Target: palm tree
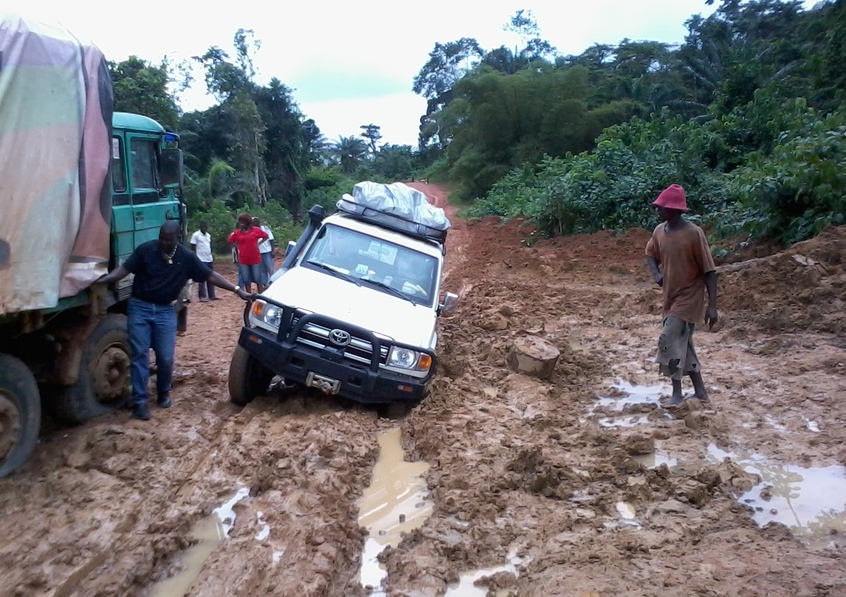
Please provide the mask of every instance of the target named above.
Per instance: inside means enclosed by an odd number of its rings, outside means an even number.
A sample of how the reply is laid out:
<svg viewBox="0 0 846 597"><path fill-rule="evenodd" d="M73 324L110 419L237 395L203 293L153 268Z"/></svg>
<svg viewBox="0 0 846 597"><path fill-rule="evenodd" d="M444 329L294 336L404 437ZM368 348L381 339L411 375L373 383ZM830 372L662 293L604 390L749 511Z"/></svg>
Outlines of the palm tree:
<svg viewBox="0 0 846 597"><path fill-rule="evenodd" d="M363 139L352 136L348 137L340 136L338 142L332 144L331 151L336 160L340 163L342 171L347 174L351 174L366 158L368 154L368 147Z"/></svg>

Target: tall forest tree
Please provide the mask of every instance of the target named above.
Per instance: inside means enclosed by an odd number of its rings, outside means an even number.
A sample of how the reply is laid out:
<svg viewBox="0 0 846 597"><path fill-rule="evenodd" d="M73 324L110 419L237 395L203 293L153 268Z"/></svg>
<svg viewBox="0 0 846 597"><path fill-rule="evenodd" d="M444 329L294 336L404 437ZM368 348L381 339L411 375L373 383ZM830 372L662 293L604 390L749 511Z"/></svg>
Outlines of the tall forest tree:
<svg viewBox="0 0 846 597"><path fill-rule="evenodd" d="M163 60L155 65L133 55L122 62L108 62L114 90L116 110L141 114L152 118L165 126L177 127L179 118L179 110L175 99L167 87L171 80L169 61Z"/></svg>
<svg viewBox="0 0 846 597"><path fill-rule="evenodd" d="M367 140L370 147L371 155L375 156L377 152L376 143L382 138L381 131L381 127L372 123L367 125L361 125L360 127L363 132L359 135Z"/></svg>

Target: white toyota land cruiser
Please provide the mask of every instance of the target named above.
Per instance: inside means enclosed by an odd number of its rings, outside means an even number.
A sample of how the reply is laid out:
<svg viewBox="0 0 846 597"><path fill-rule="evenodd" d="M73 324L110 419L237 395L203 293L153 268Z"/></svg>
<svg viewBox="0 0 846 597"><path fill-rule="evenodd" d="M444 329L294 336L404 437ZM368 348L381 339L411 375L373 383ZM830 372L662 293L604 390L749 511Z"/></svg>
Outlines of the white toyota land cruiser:
<svg viewBox="0 0 846 597"><path fill-rule="evenodd" d="M436 368L437 316L452 309L458 297L447 292L442 303L439 299L448 223L441 210L428 204L424 194L399 183L388 185L358 183L352 196L344 195L337 214L325 218L323 207L315 206L309 211L310 223L262 296L258 294L245 313L245 323L232 359L229 375L229 389L232 402L244 405L267 391L274 374L283 377L287 383L301 384L357 401L370 404L417 403L422 400Z"/></svg>

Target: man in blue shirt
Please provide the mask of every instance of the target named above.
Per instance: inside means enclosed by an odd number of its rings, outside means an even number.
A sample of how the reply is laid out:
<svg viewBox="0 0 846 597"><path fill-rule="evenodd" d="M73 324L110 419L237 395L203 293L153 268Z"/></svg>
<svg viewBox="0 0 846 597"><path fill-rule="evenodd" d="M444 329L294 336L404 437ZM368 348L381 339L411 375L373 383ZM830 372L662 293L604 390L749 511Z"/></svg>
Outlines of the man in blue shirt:
<svg viewBox="0 0 846 597"><path fill-rule="evenodd" d="M179 244L180 224L171 220L162 224L158 240L149 241L139 246L125 262L98 281L104 283L116 282L131 273L134 277L131 296L128 306L128 329L131 354L131 369L133 417L142 420L151 419L148 407L147 385L149 380L149 348L156 352L158 405L163 408L170 408L177 319L173 305L187 281L206 282L238 294L241 299L248 300L251 296L202 263L196 254Z"/></svg>

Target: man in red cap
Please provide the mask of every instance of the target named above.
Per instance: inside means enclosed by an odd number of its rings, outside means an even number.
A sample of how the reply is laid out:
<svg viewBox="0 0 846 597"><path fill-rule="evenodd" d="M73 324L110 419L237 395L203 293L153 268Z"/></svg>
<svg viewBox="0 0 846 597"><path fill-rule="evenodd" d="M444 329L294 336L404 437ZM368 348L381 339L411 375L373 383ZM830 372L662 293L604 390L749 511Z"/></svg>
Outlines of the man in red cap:
<svg viewBox="0 0 846 597"><path fill-rule="evenodd" d="M654 203L662 223L656 227L646 247L646 261L655 281L663 290L663 325L659 340L656 360L662 373L672 379L673 394L669 405L677 406L683 403L681 380L684 375L689 375L694 388L694 398L704 402L709 400L692 340L695 324L703 318L711 329L718 319L717 302L716 267L704 233L700 227L683 219L682 215L687 209L685 193L681 185L673 184L662 192ZM706 288L708 293L708 305L706 309L704 298Z"/></svg>

